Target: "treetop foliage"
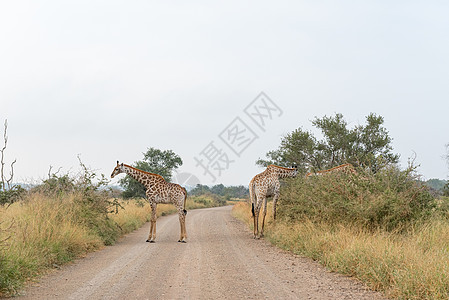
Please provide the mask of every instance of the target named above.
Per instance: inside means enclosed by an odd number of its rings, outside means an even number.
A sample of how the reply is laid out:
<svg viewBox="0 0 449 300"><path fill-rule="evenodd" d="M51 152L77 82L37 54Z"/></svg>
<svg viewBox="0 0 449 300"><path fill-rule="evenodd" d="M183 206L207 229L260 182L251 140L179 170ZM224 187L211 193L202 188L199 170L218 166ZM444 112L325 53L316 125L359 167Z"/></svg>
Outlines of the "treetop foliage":
<svg viewBox="0 0 449 300"><path fill-rule="evenodd" d="M398 163L400 155L392 153L391 138L383 125L384 121L383 117L377 115L372 113L367 116L365 125L358 125L350 129L347 123L344 119L342 114L337 113L333 116L325 116L321 118L315 117L311 124L322 132L323 138L319 139L312 134L312 132L304 130L301 127L284 136L278 149L270 151L266 154L267 159L259 159L256 164L262 166L267 166L270 164L275 164L283 166L288 166L295 162L298 166L299 172L315 171L327 169L346 163L350 163L356 167L369 168L372 172L376 172L385 165Z"/></svg>

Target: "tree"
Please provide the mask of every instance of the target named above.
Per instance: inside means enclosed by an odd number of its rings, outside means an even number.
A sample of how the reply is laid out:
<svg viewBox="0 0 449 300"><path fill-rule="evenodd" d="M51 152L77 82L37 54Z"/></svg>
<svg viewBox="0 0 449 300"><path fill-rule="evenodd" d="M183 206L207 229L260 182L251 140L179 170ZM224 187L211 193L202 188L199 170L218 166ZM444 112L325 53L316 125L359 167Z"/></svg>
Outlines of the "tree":
<svg viewBox="0 0 449 300"><path fill-rule="evenodd" d="M425 184L433 190L438 191L438 192L443 191L448 182L446 180L442 180L434 178L426 181Z"/></svg>
<svg viewBox="0 0 449 300"><path fill-rule="evenodd" d="M399 154L392 154L391 138L388 134L388 132L383 126L384 121L383 117L371 113L366 118L366 125L358 125L351 129L344 119L342 114L336 114L333 116L320 118L316 117L312 122L312 125L320 130L324 138L319 140L310 132L299 128L283 137L281 144L277 150L270 151L266 154L267 159L259 159L256 164L262 166L266 166L273 163L283 166L289 166L293 163L296 163L300 172L323 170L345 163L350 163L357 167L369 168L374 172L376 172L385 165L399 162Z"/></svg>
<svg viewBox="0 0 449 300"><path fill-rule="evenodd" d="M188 193L191 195L195 196L202 195L206 194L211 193L210 189L207 185L203 185L198 183L195 188L194 188Z"/></svg>
<svg viewBox="0 0 449 300"><path fill-rule="evenodd" d="M189 191L189 195L196 196L208 194L214 194L219 196L223 196L231 198L245 198L249 196L249 192L248 188L242 185L236 186L225 186L222 184L218 184L211 187L207 186L208 185L197 184L196 187Z"/></svg>
<svg viewBox="0 0 449 300"><path fill-rule="evenodd" d="M5 156L5 152L7 147L8 138L7 133L7 126L8 128L7 120L5 120L4 125L4 132L3 136L4 144L0 151L0 204L4 204L8 203L9 204L20 198L24 191L24 190L21 186L13 184L14 170L14 165L16 162L16 160L13 161L10 166L10 173L8 178L5 174L5 164L4 160Z"/></svg>
<svg viewBox="0 0 449 300"><path fill-rule="evenodd" d="M219 196L223 196L225 195L226 187L222 184L216 184L218 185L214 185L211 189L211 192L214 194L221 195Z"/></svg>
<svg viewBox="0 0 449 300"><path fill-rule="evenodd" d="M171 180L172 172L183 164L182 159L176 153L171 150L164 150L164 151L151 147L143 154L144 158L140 161L136 161L132 166L136 168L144 171L161 175L168 182ZM142 184L129 176L127 176L119 181L120 185L125 189L122 195L124 198L145 197L145 190Z"/></svg>

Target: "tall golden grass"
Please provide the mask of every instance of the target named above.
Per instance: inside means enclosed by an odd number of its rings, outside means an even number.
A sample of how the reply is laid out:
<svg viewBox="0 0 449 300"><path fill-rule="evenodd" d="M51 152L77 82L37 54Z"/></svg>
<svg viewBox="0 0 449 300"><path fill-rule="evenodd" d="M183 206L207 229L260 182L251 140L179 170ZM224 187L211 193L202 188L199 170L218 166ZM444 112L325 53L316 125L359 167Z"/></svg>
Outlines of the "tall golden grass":
<svg viewBox="0 0 449 300"><path fill-rule="evenodd" d="M22 201L14 203L8 207L0 206L0 295L13 295L19 292L25 281L31 280L47 269L55 267L103 247L111 243L110 239L130 232L140 227L151 218L151 208L148 202L144 200L119 200L119 204L123 207L114 212L110 212L107 216L95 215L90 215L82 201L83 194L73 193L68 193L61 196L50 196L39 193L29 193ZM187 209L201 208L215 206L212 199L205 198L189 197L186 205ZM157 209L157 215L161 216L177 212L175 206L168 204L158 204ZM104 218L108 218L107 229L96 225L92 229L89 218ZM111 227L115 231L104 236L104 231L111 231Z"/></svg>
<svg viewBox="0 0 449 300"><path fill-rule="evenodd" d="M326 266L331 270L355 277L361 280L374 290L382 291L389 297L399 299L449 299L449 221L443 218L436 218L414 224L405 232L390 232L380 229L373 231L364 229L353 224L328 224L324 222L313 222L307 219L300 222L291 223L285 220L278 220L274 224L270 218L265 230L265 237L275 245L298 254L310 257ZM249 203L237 203L233 209L233 215L247 223L251 227L253 223Z"/></svg>
<svg viewBox="0 0 449 300"><path fill-rule="evenodd" d="M0 240L6 239L0 250L0 259L1 263L0 270L0 292L8 294L15 294L20 288L24 280L32 278L44 269L53 267L100 248L103 244L101 238L96 235L77 219L76 208L73 204L75 195L59 198L49 199L40 194L35 193L25 201L12 204L9 208L0 207L0 213L3 228L10 228L1 232Z"/></svg>

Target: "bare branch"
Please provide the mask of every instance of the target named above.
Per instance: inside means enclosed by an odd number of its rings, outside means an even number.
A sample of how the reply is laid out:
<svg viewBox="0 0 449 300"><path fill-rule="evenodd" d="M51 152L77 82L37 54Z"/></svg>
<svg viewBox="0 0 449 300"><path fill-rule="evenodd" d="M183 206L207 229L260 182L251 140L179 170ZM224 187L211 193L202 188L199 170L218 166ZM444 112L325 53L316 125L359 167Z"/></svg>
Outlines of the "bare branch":
<svg viewBox="0 0 449 300"><path fill-rule="evenodd" d="M52 178L51 177L51 171L53 167L51 165L49 166L48 175L48 179Z"/></svg>
<svg viewBox="0 0 449 300"><path fill-rule="evenodd" d="M48 179L50 179L54 176L58 176L56 175L61 171L63 167L59 167L56 172L51 172L53 168L54 167L50 165L49 167L48 174Z"/></svg>
<svg viewBox="0 0 449 300"><path fill-rule="evenodd" d="M1 155L0 162L0 182L1 180L0 190L3 191L9 190L12 188L14 172L14 164L16 163L16 159L11 163L10 172L9 178L6 177L5 172L5 151L7 147L8 138L7 133L8 124L7 119L6 119L4 123L4 129L3 136L4 144L1 150L0 151Z"/></svg>
<svg viewBox="0 0 449 300"><path fill-rule="evenodd" d="M17 159L16 159L11 163L10 170L10 177L7 181L8 189L11 189L12 181L13 181L14 171L14 164L16 163Z"/></svg>
<svg viewBox="0 0 449 300"><path fill-rule="evenodd" d="M5 165L4 160L4 151L6 150L7 144L7 120L5 120L4 125L4 145L2 149L0 150L1 154L1 158L0 160L1 166L0 173L1 179L0 177L1 183L1 190L4 191L5 189L5 185L4 166Z"/></svg>

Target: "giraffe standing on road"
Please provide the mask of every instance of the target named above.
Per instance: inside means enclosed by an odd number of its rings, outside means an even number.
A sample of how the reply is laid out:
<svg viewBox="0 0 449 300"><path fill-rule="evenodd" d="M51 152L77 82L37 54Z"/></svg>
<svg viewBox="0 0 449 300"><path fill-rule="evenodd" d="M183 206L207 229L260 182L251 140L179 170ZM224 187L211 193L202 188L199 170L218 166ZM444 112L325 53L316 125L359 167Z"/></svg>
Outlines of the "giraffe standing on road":
<svg viewBox="0 0 449 300"><path fill-rule="evenodd" d="M158 203L169 203L174 204L178 212L181 231L179 242L185 243L187 236L186 232L185 219L187 212L185 206L187 195L186 189L177 184L166 182L162 176L155 174L143 171L122 163L120 164L117 160L117 165L112 172L111 177L112 178L121 173L125 173L135 179L145 187L147 198L151 206L152 211L150 231L148 239L145 241L151 243L155 242L156 236L156 208Z"/></svg>
<svg viewBox="0 0 449 300"><path fill-rule="evenodd" d="M276 219L276 205L280 192L280 178L296 177L298 172L296 165L291 168L286 168L274 165L269 165L266 170L261 173L256 175L251 181L249 185L250 199L252 203L252 213L254 220L254 238L260 238L263 234L265 218L267 211L267 197L273 196L273 219ZM259 236L258 220L262 204L263 202L264 208L261 231Z"/></svg>

